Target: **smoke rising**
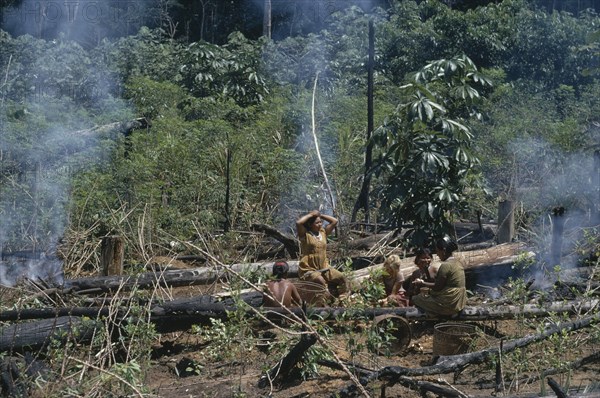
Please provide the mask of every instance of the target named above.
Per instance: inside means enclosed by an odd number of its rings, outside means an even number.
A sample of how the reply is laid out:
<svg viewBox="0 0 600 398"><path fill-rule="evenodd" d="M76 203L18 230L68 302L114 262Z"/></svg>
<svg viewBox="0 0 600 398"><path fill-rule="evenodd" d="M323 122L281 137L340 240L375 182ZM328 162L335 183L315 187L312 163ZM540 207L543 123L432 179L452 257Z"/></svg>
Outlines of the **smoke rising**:
<svg viewBox="0 0 600 398"><path fill-rule="evenodd" d="M523 203L523 208L529 210L523 215L533 230L532 236L536 239L539 250L539 266L532 276L536 286L547 286L552 283L554 267L559 265L562 270L577 266L577 256L573 255L577 246L582 240L585 229L598 225L598 191L597 170L595 170L593 149L590 145L590 151L569 153L541 139L522 139L513 143L509 149L515 154L515 187L518 201ZM588 137L593 142L594 137Z"/></svg>
<svg viewBox="0 0 600 398"><path fill-rule="evenodd" d="M135 34L142 24L143 17L152 7L156 7L160 1L156 0L143 1L139 0L29 0L23 0L4 10L2 17L2 28L15 36L27 34L35 37L49 39L63 37L70 40L74 40L85 45L96 45L104 38L122 35Z"/></svg>
<svg viewBox="0 0 600 398"><path fill-rule="evenodd" d="M24 0L17 6L7 9L2 16L3 27L12 33L13 38L0 56L0 63L5 83L0 90L2 105L0 113L0 250L2 257L0 264L0 285L12 286L22 278L51 280L58 283L62 282L62 263L57 257L57 248L68 225L68 205L73 175L96 164L105 157L98 144L102 138L90 133L82 133L98 124L97 119L114 122L131 115L127 105L113 94L122 84L101 63L91 59L80 44L89 45L95 44L108 35L107 27L135 26L136 16L147 9L147 3L130 1L40 1Z"/></svg>

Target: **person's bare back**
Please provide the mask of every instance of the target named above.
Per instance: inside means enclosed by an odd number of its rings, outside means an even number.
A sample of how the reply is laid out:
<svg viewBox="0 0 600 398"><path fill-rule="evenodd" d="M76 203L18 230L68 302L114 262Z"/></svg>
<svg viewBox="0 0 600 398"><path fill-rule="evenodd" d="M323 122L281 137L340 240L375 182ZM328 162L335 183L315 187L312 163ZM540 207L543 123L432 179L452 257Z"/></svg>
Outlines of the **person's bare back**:
<svg viewBox="0 0 600 398"><path fill-rule="evenodd" d="M266 283L267 294L263 294L263 306L268 307L297 307L301 306L302 300L295 285L288 280L282 279L284 280L270 281ZM272 298L268 296L272 296Z"/></svg>

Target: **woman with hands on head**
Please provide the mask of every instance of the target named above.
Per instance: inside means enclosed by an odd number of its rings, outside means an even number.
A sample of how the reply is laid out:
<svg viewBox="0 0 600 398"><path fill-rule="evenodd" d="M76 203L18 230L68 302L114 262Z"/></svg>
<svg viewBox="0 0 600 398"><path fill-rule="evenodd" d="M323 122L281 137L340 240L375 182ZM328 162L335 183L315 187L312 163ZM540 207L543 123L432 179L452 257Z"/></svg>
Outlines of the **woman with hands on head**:
<svg viewBox="0 0 600 398"><path fill-rule="evenodd" d="M296 221L296 226L298 235L300 242L300 249L299 276L301 280L313 282L318 284L329 290L332 295L336 297L347 291L347 283L343 274L336 269L330 266L326 251L327 247L327 236L331 234L338 224L338 220L334 217L322 214L318 210L314 210L301 217ZM323 227L323 220L328 223Z"/></svg>

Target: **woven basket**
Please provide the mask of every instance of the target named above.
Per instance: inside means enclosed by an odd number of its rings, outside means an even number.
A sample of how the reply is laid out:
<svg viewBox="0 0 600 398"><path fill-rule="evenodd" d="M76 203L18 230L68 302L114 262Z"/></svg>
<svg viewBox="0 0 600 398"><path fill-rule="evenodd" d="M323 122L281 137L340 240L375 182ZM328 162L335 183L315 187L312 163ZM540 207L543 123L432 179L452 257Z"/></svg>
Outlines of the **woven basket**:
<svg viewBox="0 0 600 398"><path fill-rule="evenodd" d="M384 314L375 317L373 321L373 326L375 327L378 334L390 334L392 338L388 345L376 348L376 352L380 355L401 355L408 347L411 341L412 333L410 326L406 319L400 316L392 314Z"/></svg>
<svg viewBox="0 0 600 398"><path fill-rule="evenodd" d="M475 325L459 323L441 323L434 326L433 347L433 355L454 355L466 353L474 346L475 340L478 334L478 329Z"/></svg>
<svg viewBox="0 0 600 398"><path fill-rule="evenodd" d="M326 287L318 283L307 281L301 281L295 281L293 282L297 289L301 298L308 303L312 305L319 306L323 306L333 298Z"/></svg>

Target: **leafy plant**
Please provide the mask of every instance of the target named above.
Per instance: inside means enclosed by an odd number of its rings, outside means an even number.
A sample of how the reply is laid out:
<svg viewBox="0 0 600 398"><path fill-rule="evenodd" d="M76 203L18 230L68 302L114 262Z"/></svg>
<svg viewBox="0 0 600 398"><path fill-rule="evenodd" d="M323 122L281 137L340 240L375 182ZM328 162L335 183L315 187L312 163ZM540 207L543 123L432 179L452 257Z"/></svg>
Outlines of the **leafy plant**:
<svg viewBox="0 0 600 398"><path fill-rule="evenodd" d="M463 55L454 58L438 60L427 65L413 75L410 82L404 86L405 100L374 134L373 141L382 151L375 169L375 173L383 175L384 183L379 192L383 209L391 218L398 229L407 224L412 225L406 235L415 245L423 245L429 237L449 233L452 214L467 207L466 192L468 181L479 161L472 151L473 135L467 123L469 118L477 116L475 104L481 98L477 87L487 87L491 82L479 73L476 67L468 57ZM476 188L478 181L471 181Z"/></svg>

